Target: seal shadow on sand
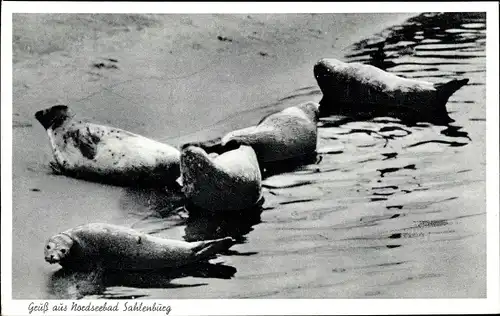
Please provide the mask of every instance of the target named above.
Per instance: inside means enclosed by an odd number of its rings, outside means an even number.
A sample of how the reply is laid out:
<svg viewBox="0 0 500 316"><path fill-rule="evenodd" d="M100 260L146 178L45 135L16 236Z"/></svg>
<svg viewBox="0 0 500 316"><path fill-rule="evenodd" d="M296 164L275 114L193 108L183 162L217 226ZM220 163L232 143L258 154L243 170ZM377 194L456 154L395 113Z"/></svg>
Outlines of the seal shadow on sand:
<svg viewBox="0 0 500 316"><path fill-rule="evenodd" d="M145 188L129 187L124 189L124 193L120 200L120 208L127 213L139 219L133 226L138 225L143 226L152 221L159 220L167 220L174 226L181 224L184 217L185 212L183 208L185 203L185 197L179 188L173 189Z"/></svg>
<svg viewBox="0 0 500 316"><path fill-rule="evenodd" d="M138 289L167 288L196 287L206 285L208 283L177 284L171 282L176 279L187 277L228 279L232 278L236 272L236 268L222 264L213 264L206 261L175 268L150 271L106 271L98 267L91 271L86 272L74 271L68 269L62 268L50 275L47 284L49 294L54 297L60 299L80 299L86 296L97 295L103 295L103 298L116 298L123 299L137 298L148 295L133 290L134 294L129 297L110 295L107 291L113 287L128 287Z"/></svg>

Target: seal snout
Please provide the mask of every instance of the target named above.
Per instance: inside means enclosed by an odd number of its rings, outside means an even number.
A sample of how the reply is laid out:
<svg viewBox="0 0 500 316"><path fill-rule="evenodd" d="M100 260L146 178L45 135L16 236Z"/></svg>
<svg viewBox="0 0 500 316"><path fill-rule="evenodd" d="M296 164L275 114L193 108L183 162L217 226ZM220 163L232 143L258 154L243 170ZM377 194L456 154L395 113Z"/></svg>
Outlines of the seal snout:
<svg viewBox="0 0 500 316"><path fill-rule="evenodd" d="M70 250L73 244L73 240L68 236L59 234L50 238L46 244L44 248L44 257L45 261L52 264L61 262L64 258L70 254Z"/></svg>
<svg viewBox="0 0 500 316"><path fill-rule="evenodd" d="M61 258L60 259L59 255L55 254L51 254L46 256L45 257L45 261L50 262L48 263L53 264L59 262Z"/></svg>

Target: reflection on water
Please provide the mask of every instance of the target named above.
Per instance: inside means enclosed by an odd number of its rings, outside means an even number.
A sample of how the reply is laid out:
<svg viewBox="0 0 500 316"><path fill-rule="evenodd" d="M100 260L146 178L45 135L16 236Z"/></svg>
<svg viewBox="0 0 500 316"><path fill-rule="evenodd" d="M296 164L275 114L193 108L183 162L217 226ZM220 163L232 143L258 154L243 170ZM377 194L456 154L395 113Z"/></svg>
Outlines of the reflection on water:
<svg viewBox="0 0 500 316"><path fill-rule="evenodd" d="M319 124L317 155L293 162L264 166L263 188L265 200L262 205L241 212L209 213L184 204L183 198L170 193L141 190L127 190L120 202L121 209L134 220L133 227L149 233L159 233L191 241L232 236L238 244L216 259L225 263L202 263L174 271L164 271L152 274L112 274L96 271L88 276L57 271L50 280L49 287L54 296L114 298L173 298L180 297L261 298L464 297L485 297L484 238L485 204L484 182L485 116L485 13L429 13L415 17L374 37L354 44L348 60L369 63L404 77L419 78L433 82L445 82L457 76L467 76L472 84L463 87L448 101L448 110L453 113L454 123L447 126L436 126L428 123L406 124L396 119L385 117L365 121L336 116L323 118ZM300 102L319 95L317 87L302 87L270 106L262 107L263 116L276 105L289 101ZM220 150L216 140L205 147L214 151ZM181 284L173 280L187 277Z"/></svg>
<svg viewBox="0 0 500 316"><path fill-rule="evenodd" d="M354 52L347 55L351 62L356 61L371 64L384 70L403 65L419 65L424 67L403 70L400 72L407 73L419 73L431 71L435 71L434 75L423 77L442 76L443 69L436 67L425 67L430 65L458 65L464 63L458 60L484 57L486 30L485 20L487 14L480 12L473 13L426 13L407 20L403 25L390 28L386 30L379 36L361 41L353 45ZM452 72L456 75L463 75L471 70L457 69ZM407 61L407 57L413 57L411 61ZM475 71L485 71L480 68Z"/></svg>

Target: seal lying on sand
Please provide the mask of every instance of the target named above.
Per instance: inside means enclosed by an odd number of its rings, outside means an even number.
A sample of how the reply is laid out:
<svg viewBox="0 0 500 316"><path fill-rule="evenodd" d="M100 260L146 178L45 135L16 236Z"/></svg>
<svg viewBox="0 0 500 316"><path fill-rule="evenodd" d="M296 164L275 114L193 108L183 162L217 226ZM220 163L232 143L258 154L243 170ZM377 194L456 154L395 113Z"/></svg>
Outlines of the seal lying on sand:
<svg viewBox="0 0 500 316"><path fill-rule="evenodd" d="M257 155L259 163L264 164L272 162L281 161L308 155L314 154L316 150L317 140L318 104L314 102L308 102L300 105L287 108L279 112L266 116L255 126L242 129L231 132L224 136L221 141L222 147L232 143L251 146L255 151Z"/></svg>
<svg viewBox="0 0 500 316"><path fill-rule="evenodd" d="M373 117L378 116L390 116L409 121L424 121L439 124L446 124L453 121L448 115L446 108L446 104L450 96L463 86L467 84L470 79L452 80L443 84L435 84L425 81L403 78L384 71L376 67L359 63L345 63L335 59L321 59L314 65L314 75L323 94L323 98L320 102L320 116L337 114Z"/></svg>
<svg viewBox="0 0 500 316"><path fill-rule="evenodd" d="M68 107L63 105L57 105L50 108L36 112L35 117L47 131L55 159L55 169L66 175L84 179L120 185L166 186L174 184L179 175L180 152L176 148L121 129L84 122L74 119L74 115Z"/></svg>
<svg viewBox="0 0 500 316"><path fill-rule="evenodd" d="M112 270L147 270L177 267L212 257L219 252L227 250L234 244L234 240L229 237L215 240L191 242L165 239L138 232L130 228L115 225L100 223L92 223L73 228L55 235L48 240L44 250L45 260L51 264L58 263L62 266L75 270L84 270L93 269L97 267Z"/></svg>
<svg viewBox="0 0 500 316"><path fill-rule="evenodd" d="M183 187L182 189L189 202L198 207L212 211L235 210L240 210L249 208L255 205L261 198L261 175L256 155L253 149L248 146L241 146L236 149L228 151L220 155L213 153L209 155L203 149L193 146L188 146L182 149L181 158L181 180Z"/></svg>

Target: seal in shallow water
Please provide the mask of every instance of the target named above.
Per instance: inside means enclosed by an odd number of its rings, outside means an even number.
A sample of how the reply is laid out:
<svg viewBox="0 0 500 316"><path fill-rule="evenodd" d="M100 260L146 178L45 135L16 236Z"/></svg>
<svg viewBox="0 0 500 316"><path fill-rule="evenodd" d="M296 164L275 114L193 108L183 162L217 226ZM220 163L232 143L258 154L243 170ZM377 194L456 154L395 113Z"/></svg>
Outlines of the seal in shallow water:
<svg viewBox="0 0 500 316"><path fill-rule="evenodd" d="M279 112L266 116L255 126L250 127L234 131L229 133L222 138L221 144L225 146L231 142L250 146L254 149L261 164L285 160L308 155L315 153L317 145L318 104L314 102L308 102L300 105L287 108Z"/></svg>
<svg viewBox="0 0 500 316"><path fill-rule="evenodd" d="M182 189L189 202L198 207L212 211L237 210L247 209L255 205L261 198L261 175L256 155L253 149L248 146L241 146L236 149L228 151L219 155L213 153L209 155L203 149L193 146L188 146L182 149L181 158L181 180L183 187Z"/></svg>
<svg viewBox="0 0 500 316"><path fill-rule="evenodd" d="M220 252L228 249L234 244L234 240L230 237L215 240L191 242L165 239L142 233L130 228L115 225L100 223L92 223L73 228L55 235L48 240L44 250L45 260L51 264L58 263L62 266L75 270L84 270L93 269L97 267L112 270L148 270L177 267L209 258Z"/></svg>
<svg viewBox="0 0 500 316"><path fill-rule="evenodd" d="M176 148L121 129L89 123L75 119L71 110L66 105L57 105L50 108L36 112L35 117L47 131L55 160L55 168L62 173L69 176L119 185L133 185L164 186L173 185L179 174L180 153Z"/></svg>
<svg viewBox="0 0 500 316"><path fill-rule="evenodd" d="M452 80L443 84L435 84L425 81L403 78L387 72L373 66L359 63L347 63L334 59L323 58L314 65L314 75L323 94L323 98L320 102L320 115L325 116L335 114L351 115L371 117L380 116L390 116L409 121L424 121L439 124L446 124L453 121L448 115L446 105L450 96L463 86L467 84L470 79Z"/></svg>

